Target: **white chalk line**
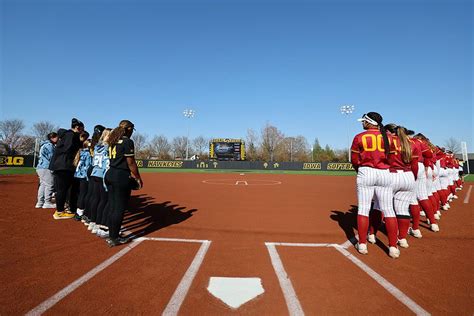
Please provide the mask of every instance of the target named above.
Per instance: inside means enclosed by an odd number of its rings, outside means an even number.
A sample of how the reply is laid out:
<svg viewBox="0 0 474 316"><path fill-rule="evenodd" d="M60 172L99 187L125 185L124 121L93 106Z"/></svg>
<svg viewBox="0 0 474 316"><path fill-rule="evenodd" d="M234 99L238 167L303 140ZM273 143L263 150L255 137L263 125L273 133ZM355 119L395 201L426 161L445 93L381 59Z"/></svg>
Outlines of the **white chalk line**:
<svg viewBox="0 0 474 316"><path fill-rule="evenodd" d="M155 241L174 242L194 243L206 243L210 242L209 240L205 240L189 239L169 238L148 237L140 237L136 239L139 240L144 240Z"/></svg>
<svg viewBox="0 0 474 316"><path fill-rule="evenodd" d="M162 315L171 316L177 315L180 308L183 302L202 263L211 243L210 241L204 241L201 246L193 261L179 284L167 306L164 311Z"/></svg>
<svg viewBox="0 0 474 316"><path fill-rule="evenodd" d="M201 265L210 245L211 241L205 240L171 238L141 237L134 240L123 249L102 263L43 302L34 308L25 315L32 316L41 315L85 283L119 259L139 244L144 241L182 242L187 243L200 243L202 244L199 250L190 266L180 282L176 290L162 315L177 315L178 312Z"/></svg>
<svg viewBox="0 0 474 316"><path fill-rule="evenodd" d="M469 189L465 197L464 202L465 204L469 203L469 201L473 185L470 185Z"/></svg>
<svg viewBox="0 0 474 316"><path fill-rule="evenodd" d="M276 249L276 246L297 247L310 247L315 248L330 247L334 248L340 253L347 258L365 272L398 300L417 315L430 315L430 313L425 310L400 290L364 263L351 254L347 249L353 242L349 240L340 245L327 243L296 243L266 242L265 244L269 251L272 263L283 291L286 302L291 315L303 315L304 313L292 284L285 270L282 262Z"/></svg>
<svg viewBox="0 0 474 316"><path fill-rule="evenodd" d="M268 247L268 245L278 246L293 247L331 247L337 244L321 243L295 243L275 242L267 242L265 243Z"/></svg>
<svg viewBox="0 0 474 316"><path fill-rule="evenodd" d="M425 310L400 290L372 269L367 265L358 259L347 250L339 246L333 247L365 272L398 300L412 311L417 315L430 315L430 313Z"/></svg>
<svg viewBox="0 0 474 316"><path fill-rule="evenodd" d="M237 185L237 182L245 182L241 180L231 179L211 179L209 180L203 180L202 183L212 185L228 185L233 186ZM246 185L251 186L266 186L281 185L282 183L281 181L269 180L248 180Z"/></svg>
<svg viewBox="0 0 474 316"><path fill-rule="evenodd" d="M304 315L304 313L291 281L288 276L284 268L283 264L277 251L274 243L265 243L269 253L271 260L272 264L282 289L287 306L290 316L295 316Z"/></svg>
<svg viewBox="0 0 474 316"><path fill-rule="evenodd" d="M46 300L34 308L25 315L29 316L36 315L41 315L60 301L65 297L74 291L82 285L91 279L106 268L119 259L131 250L142 242L142 240L138 240L131 243L123 249L88 272L81 277L70 284Z"/></svg>

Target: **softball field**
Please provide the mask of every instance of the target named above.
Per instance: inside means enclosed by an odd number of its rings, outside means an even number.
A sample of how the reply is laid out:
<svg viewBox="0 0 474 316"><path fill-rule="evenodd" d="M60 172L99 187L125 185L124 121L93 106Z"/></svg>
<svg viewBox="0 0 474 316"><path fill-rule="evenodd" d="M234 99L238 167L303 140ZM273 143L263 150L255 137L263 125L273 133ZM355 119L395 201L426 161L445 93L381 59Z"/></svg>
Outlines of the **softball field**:
<svg viewBox="0 0 474 316"><path fill-rule="evenodd" d="M236 173L223 174L201 173L144 173L145 188L133 193L130 210L124 221L123 233L134 236L133 242L121 247L108 248L104 240L91 234L82 223L71 220L56 221L52 219L53 210L35 209L37 179L35 175L0 175L0 227L3 238L0 260L1 271L0 315L38 314L64 315L68 314L221 315L319 315L323 314L470 315L474 313L473 229L472 212L474 203L473 182L467 182L449 211L443 213L439 233L433 233L422 223L423 239L409 238L410 247L402 250L400 259L391 259L387 254L387 239L383 232L378 233L379 243L369 246L369 256L358 255L352 244L356 236L356 209L355 176L267 174Z"/></svg>

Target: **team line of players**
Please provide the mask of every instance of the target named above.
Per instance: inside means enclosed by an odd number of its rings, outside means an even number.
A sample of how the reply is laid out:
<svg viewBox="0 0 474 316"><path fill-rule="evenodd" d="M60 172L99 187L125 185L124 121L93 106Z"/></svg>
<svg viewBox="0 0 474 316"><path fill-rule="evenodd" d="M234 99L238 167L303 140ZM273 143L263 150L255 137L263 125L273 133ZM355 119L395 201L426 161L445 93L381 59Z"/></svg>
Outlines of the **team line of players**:
<svg viewBox="0 0 474 316"><path fill-rule="evenodd" d="M367 242L375 243L377 230L384 220L389 242L389 256L396 259L401 255L398 247L408 248L407 236L409 234L416 238L421 238L420 223L420 216L426 216L432 232L436 232L440 230L438 221L441 216L441 210L449 210L451 200L457 199L456 191L462 189L462 166L452 153L432 144L429 139L422 134L417 134L401 126L394 124L382 125L383 117L374 111L363 115L360 120L365 131L355 136L351 148L351 161L354 168L357 172L357 185L358 207L357 225L359 238L356 248L360 254L368 254Z"/></svg>

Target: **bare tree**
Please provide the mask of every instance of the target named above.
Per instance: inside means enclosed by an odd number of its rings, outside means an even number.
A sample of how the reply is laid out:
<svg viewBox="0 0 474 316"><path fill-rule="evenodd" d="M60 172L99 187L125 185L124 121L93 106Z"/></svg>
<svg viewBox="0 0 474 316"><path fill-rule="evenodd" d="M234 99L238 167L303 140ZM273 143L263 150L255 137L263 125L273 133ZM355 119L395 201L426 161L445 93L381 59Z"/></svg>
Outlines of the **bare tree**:
<svg viewBox="0 0 474 316"><path fill-rule="evenodd" d="M461 145L460 141L459 141L453 137L450 137L449 139L445 141L445 149L450 151L454 153L455 154L461 153L462 149L461 150Z"/></svg>
<svg viewBox="0 0 474 316"><path fill-rule="evenodd" d="M9 120L0 121L0 141L1 149L3 153L11 155L18 154L24 140L22 133L25 127L23 120L13 119Z"/></svg>
<svg viewBox="0 0 474 316"><path fill-rule="evenodd" d="M165 160L170 159L171 146L167 138L163 135L158 135L160 136L156 136L150 141L149 145L153 156L157 157L159 159L163 159Z"/></svg>
<svg viewBox="0 0 474 316"><path fill-rule="evenodd" d="M42 140L45 140L47 135L51 132L56 131L60 129L52 123L47 121L41 121L36 123L35 123L32 128L33 136Z"/></svg>
<svg viewBox="0 0 474 316"><path fill-rule="evenodd" d="M307 141L305 137L300 135L296 137L285 137L280 143L277 149L276 159L280 161L309 161L311 156L311 151L309 150L309 146Z"/></svg>
<svg viewBox="0 0 474 316"><path fill-rule="evenodd" d="M139 133L134 133L132 137L135 147L135 154L138 159L145 159L149 158L149 154L146 150L147 144L147 136L143 134Z"/></svg>
<svg viewBox="0 0 474 316"><path fill-rule="evenodd" d="M192 143L194 149L199 156L204 156L204 153L208 150L209 146L209 142L207 139L202 136L198 136L198 137L194 139Z"/></svg>
<svg viewBox="0 0 474 316"><path fill-rule="evenodd" d="M183 136L179 136L181 137L175 137L172 142L172 147L174 155L174 158L184 158L186 155L187 137Z"/></svg>
<svg viewBox="0 0 474 316"><path fill-rule="evenodd" d="M270 161L274 161L274 157L275 151L284 137L283 133L276 128L277 127L270 125L268 122L265 127L262 129L261 133L262 143L262 147L265 153L267 154Z"/></svg>
<svg viewBox="0 0 474 316"><path fill-rule="evenodd" d="M248 129L247 131L246 142L246 152L247 160L249 160L253 161L258 160L259 156L259 138L256 132L252 129Z"/></svg>
<svg viewBox="0 0 474 316"><path fill-rule="evenodd" d="M26 155L30 155L34 154L35 148L35 137L28 135L22 135L20 138L18 147L16 149L16 154Z"/></svg>

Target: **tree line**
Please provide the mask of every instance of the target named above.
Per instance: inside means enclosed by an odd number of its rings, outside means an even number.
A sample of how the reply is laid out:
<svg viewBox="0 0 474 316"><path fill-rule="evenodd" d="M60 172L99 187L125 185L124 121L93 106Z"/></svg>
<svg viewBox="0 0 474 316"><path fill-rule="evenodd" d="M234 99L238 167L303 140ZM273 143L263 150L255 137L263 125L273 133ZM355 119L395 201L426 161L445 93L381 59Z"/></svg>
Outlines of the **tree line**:
<svg viewBox="0 0 474 316"><path fill-rule="evenodd" d="M333 149L328 145L322 146L316 137L311 146L304 136L287 136L275 126L268 123L258 131L249 128L245 138L246 160L255 161L285 161L306 162L315 161L348 162L348 149ZM185 136L178 136L170 139L163 135L150 136L136 132L132 137L135 144L136 158L141 159L154 159L163 160L184 159L186 155L186 147L189 146L189 157L196 155L201 159L205 160L209 158L209 139L202 136L189 139ZM52 131L57 131L59 126L47 121L41 121L33 124L30 129L26 128L24 121L16 119L0 121L0 154L15 155L29 155L35 152L35 140L46 140L46 135ZM455 153L461 153L460 142L451 136L445 143L445 147ZM219 139L223 137L218 135Z"/></svg>

